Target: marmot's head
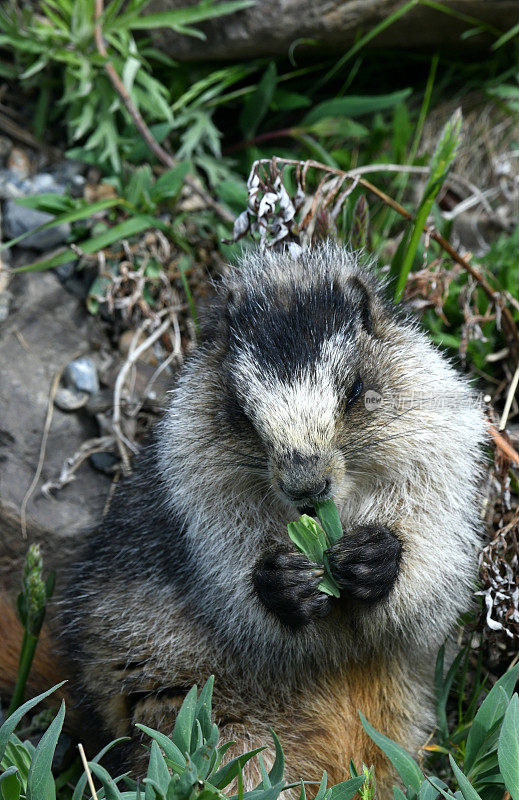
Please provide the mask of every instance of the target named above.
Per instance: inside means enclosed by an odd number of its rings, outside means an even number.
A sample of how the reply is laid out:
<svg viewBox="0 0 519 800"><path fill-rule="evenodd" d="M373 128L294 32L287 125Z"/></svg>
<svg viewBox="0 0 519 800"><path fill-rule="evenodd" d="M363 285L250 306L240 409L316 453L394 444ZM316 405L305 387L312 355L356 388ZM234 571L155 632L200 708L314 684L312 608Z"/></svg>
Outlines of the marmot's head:
<svg viewBox="0 0 519 800"><path fill-rule="evenodd" d="M220 289L220 297L206 325L206 351L216 355L218 366L217 428L222 445L244 469L256 474L259 481L266 479L278 496L300 508L310 507L313 500L340 496L346 477L377 469L377 443L383 438L382 417L366 405L366 391L383 393L394 385L395 370L390 368L382 341L393 316L383 300L381 288L368 267L361 267L353 254L338 245L327 244L292 258L287 252L247 255L241 266L233 270Z"/></svg>

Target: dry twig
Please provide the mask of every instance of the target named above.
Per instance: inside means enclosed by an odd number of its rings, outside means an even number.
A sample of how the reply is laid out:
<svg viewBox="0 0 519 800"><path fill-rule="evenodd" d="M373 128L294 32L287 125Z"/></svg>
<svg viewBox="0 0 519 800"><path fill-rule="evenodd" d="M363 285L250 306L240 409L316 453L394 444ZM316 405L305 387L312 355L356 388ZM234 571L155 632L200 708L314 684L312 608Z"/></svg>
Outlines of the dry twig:
<svg viewBox="0 0 519 800"><path fill-rule="evenodd" d="M82 743L78 743L78 747L87 778L90 790L92 793L92 800L99 800L94 786L92 777L91 773L86 757Z"/></svg>

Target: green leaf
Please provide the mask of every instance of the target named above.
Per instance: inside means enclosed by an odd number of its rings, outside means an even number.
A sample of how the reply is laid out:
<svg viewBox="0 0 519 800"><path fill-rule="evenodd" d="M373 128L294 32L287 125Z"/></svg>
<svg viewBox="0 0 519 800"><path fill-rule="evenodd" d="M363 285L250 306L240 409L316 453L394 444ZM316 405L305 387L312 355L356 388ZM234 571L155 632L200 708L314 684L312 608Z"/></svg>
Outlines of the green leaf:
<svg viewBox="0 0 519 800"><path fill-rule="evenodd" d="M449 753L449 760L461 792L465 800L481 800L481 797L471 784L467 777L463 773L454 760L452 756Z"/></svg>
<svg viewBox="0 0 519 800"><path fill-rule="evenodd" d="M507 706L506 698L510 700L519 676L519 663L504 674L494 685L482 703L472 723L466 742L464 765L465 771L470 774L473 766L483 746L488 733L496 723L504 716Z"/></svg>
<svg viewBox="0 0 519 800"><path fill-rule="evenodd" d="M265 747L260 747L232 759L215 773L210 776L211 784L218 789L223 789L236 778L239 772L248 761L256 755L266 749Z"/></svg>
<svg viewBox="0 0 519 800"><path fill-rule="evenodd" d="M519 33L519 22L513 26L506 32L495 41L492 45L492 50L496 50L512 39L516 37Z"/></svg>
<svg viewBox="0 0 519 800"><path fill-rule="evenodd" d="M316 564L322 564L325 547L317 531L318 527L314 520L310 517L306 515L302 515L297 521L291 522L287 525L289 537L299 550L309 558L309 560Z"/></svg>
<svg viewBox="0 0 519 800"><path fill-rule="evenodd" d="M122 198L112 198L94 203L88 203L82 204L80 208L75 208L62 214L59 214L52 220L28 231L11 240L0 246L0 251L9 248L18 243L33 233L44 231L61 224L78 221L99 212L123 203ZM35 201L38 196L34 196L31 200ZM23 203L18 204L23 205Z"/></svg>
<svg viewBox="0 0 519 800"><path fill-rule="evenodd" d="M239 214L247 204L248 193L245 182L229 178L218 183L215 188L218 195L236 214Z"/></svg>
<svg viewBox="0 0 519 800"><path fill-rule="evenodd" d="M338 511L333 499L314 503L316 513L323 528L328 537L330 544L334 544L342 538L343 534L343 530Z"/></svg>
<svg viewBox="0 0 519 800"><path fill-rule="evenodd" d="M151 748L147 773L147 778L154 782L159 788L161 792L165 795L170 781L170 774L159 746L153 739ZM155 800L155 793L151 787L146 786L145 795L145 800Z"/></svg>
<svg viewBox="0 0 519 800"><path fill-rule="evenodd" d="M331 796L330 796L331 800L350 800L365 782L366 776L362 774L361 776L353 777L334 786L330 787Z"/></svg>
<svg viewBox="0 0 519 800"><path fill-rule="evenodd" d="M175 197L183 186L184 179L186 175L192 167L192 163L188 160L180 162L173 168L163 173L157 180L152 187L150 192L152 200L159 202L162 200Z"/></svg>
<svg viewBox="0 0 519 800"><path fill-rule="evenodd" d="M21 791L21 784L18 775L18 768L13 765L5 770L5 771L0 777L0 800L19 800Z"/></svg>
<svg viewBox="0 0 519 800"><path fill-rule="evenodd" d="M117 787L115 782L106 769L96 762L89 762L89 767L91 771L99 780L104 788L106 800L124 800L123 796Z"/></svg>
<svg viewBox="0 0 519 800"><path fill-rule="evenodd" d="M343 140L348 139L362 139L367 137L370 132L367 127L351 119L344 117L326 117L309 125L302 126L298 126L294 129L313 134L316 138L331 137L339 137Z"/></svg>
<svg viewBox="0 0 519 800"><path fill-rule="evenodd" d="M189 753L191 744L191 736L194 724L197 699L197 690L196 686L192 686L184 699L177 716L171 737L173 742L183 754Z"/></svg>
<svg viewBox="0 0 519 800"><path fill-rule="evenodd" d="M254 136L270 105L277 83L277 70L275 62L271 61L256 88L247 99L240 115L239 124L244 136L245 140L249 140Z"/></svg>
<svg viewBox="0 0 519 800"><path fill-rule="evenodd" d="M388 94L369 96L352 96L335 98L323 101L313 108L301 121L302 126L310 125L324 118L337 117L356 117L370 114L390 108L403 101L410 95L412 90L409 88Z"/></svg>
<svg viewBox="0 0 519 800"><path fill-rule="evenodd" d="M160 745L167 759L171 761L174 766L179 768L177 771L182 771L186 764L186 760L185 756L173 741L166 735L139 723L135 726L148 735Z"/></svg>
<svg viewBox="0 0 519 800"><path fill-rule="evenodd" d="M212 706L212 698L214 682L214 674L207 679L207 680L199 695L196 705L195 712L195 718L200 724L203 736L206 740L210 738L212 730L211 712Z"/></svg>
<svg viewBox="0 0 519 800"><path fill-rule="evenodd" d="M13 733L6 748L4 757L1 763L5 767L13 765L18 769L20 780L24 788L26 786L28 774L34 749L32 745L22 743L20 739Z"/></svg>
<svg viewBox="0 0 519 800"><path fill-rule="evenodd" d="M499 737L498 754L499 766L504 780L505 786L511 796L512 800L519 800L519 698L516 693L512 698L506 712Z"/></svg>
<svg viewBox="0 0 519 800"><path fill-rule="evenodd" d="M59 710L53 721L40 740L32 759L28 775L26 800L55 800L55 785L51 770L52 762L55 750L61 731L65 715L65 704L63 700Z"/></svg>
<svg viewBox="0 0 519 800"><path fill-rule="evenodd" d="M128 25L129 29L143 29L147 30L164 27L173 29L178 32L201 37L201 33L187 26L245 9L253 5L253 0L229 0L216 6L205 3L199 3L190 8L182 8L145 15L137 15L129 20Z"/></svg>
<svg viewBox="0 0 519 800"><path fill-rule="evenodd" d="M400 746L383 734L379 732L368 722L360 711L358 711L360 718L365 731L384 753L394 766L405 785L410 786L417 794L424 779L424 776L418 765L412 757Z"/></svg>
<svg viewBox="0 0 519 800"><path fill-rule="evenodd" d="M285 768L285 757L279 740L273 729L269 729L274 741L275 749L275 760L273 765L268 774L270 784L276 784L282 781Z"/></svg>
<svg viewBox="0 0 519 800"><path fill-rule="evenodd" d="M61 687L67 681L62 681L45 692L26 702L10 715L0 728L0 761L3 759L7 745L12 734L18 724L25 714L40 702Z"/></svg>
<svg viewBox="0 0 519 800"><path fill-rule="evenodd" d="M65 212L75 205L71 198L54 193L49 192L16 199L17 205L28 208L34 209L53 214L57 214Z"/></svg>
<svg viewBox="0 0 519 800"><path fill-rule="evenodd" d="M137 168L132 175L128 184L124 190L125 198L129 204L135 208L139 207L143 200L149 199L153 176L151 168L147 163Z"/></svg>

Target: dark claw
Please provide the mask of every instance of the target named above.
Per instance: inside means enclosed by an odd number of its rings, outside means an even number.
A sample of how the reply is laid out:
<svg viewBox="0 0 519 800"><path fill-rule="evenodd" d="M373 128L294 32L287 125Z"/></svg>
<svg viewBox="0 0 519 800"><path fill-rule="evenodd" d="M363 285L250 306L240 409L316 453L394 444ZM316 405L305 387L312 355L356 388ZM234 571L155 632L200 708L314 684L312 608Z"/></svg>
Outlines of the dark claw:
<svg viewBox="0 0 519 800"><path fill-rule="evenodd" d="M321 578L321 569L313 564L302 554L288 552L282 549L269 554L258 563L253 574L253 584L259 598L269 612L273 613L285 624L294 629L304 626L313 620L321 618L329 612L332 599L317 588Z"/></svg>
<svg viewBox="0 0 519 800"><path fill-rule="evenodd" d="M347 534L327 551L330 569L344 596L349 596L363 603L372 604L385 599L393 588L399 573L403 545L392 531L382 526L374 525L359 526Z"/></svg>

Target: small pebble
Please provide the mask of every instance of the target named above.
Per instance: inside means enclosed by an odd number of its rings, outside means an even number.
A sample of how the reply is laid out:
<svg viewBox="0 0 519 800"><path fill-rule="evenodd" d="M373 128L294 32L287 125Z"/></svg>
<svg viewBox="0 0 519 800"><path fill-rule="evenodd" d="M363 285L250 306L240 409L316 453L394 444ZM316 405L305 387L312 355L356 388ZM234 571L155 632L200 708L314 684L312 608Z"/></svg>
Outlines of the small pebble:
<svg viewBox="0 0 519 800"><path fill-rule="evenodd" d="M3 232L6 239L11 239L26 233L52 220L53 216L44 212L20 206L12 200L7 200L4 205L3 224ZM18 247L47 251L66 241L70 233L70 223L63 223L47 230L32 233L19 243Z"/></svg>
<svg viewBox="0 0 519 800"><path fill-rule="evenodd" d="M54 271L58 277L61 282L64 282L71 278L74 273L77 264L77 260L73 261L69 261L59 265L54 268Z"/></svg>
<svg viewBox="0 0 519 800"><path fill-rule="evenodd" d="M98 452L92 454L89 458L90 462L95 469L105 474L112 475L115 471L120 463L119 459L115 454L107 452Z"/></svg>
<svg viewBox="0 0 519 800"><path fill-rule="evenodd" d="M65 369L64 374L64 379L67 385L73 387L77 390L93 394L99 391L99 382L95 365L91 358L87 357L80 357L70 362Z"/></svg>
<svg viewBox="0 0 519 800"><path fill-rule="evenodd" d="M28 177L30 170L30 161L25 151L15 146L11 151L7 161L7 167L11 170L17 173L21 177Z"/></svg>
<svg viewBox="0 0 519 800"><path fill-rule="evenodd" d="M68 412L71 411L76 411L87 404L89 397L88 392L79 392L67 387L59 387L54 398L54 403L60 410Z"/></svg>

